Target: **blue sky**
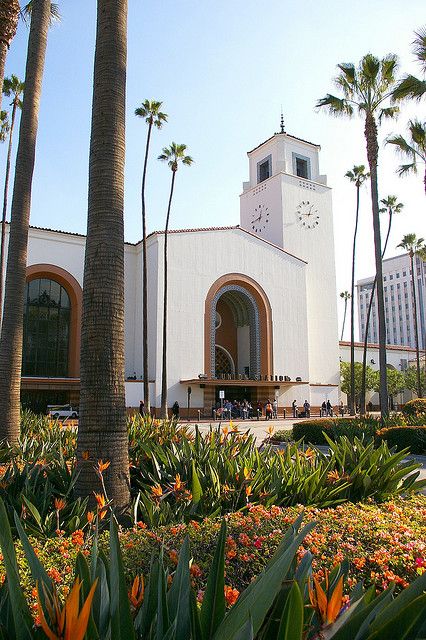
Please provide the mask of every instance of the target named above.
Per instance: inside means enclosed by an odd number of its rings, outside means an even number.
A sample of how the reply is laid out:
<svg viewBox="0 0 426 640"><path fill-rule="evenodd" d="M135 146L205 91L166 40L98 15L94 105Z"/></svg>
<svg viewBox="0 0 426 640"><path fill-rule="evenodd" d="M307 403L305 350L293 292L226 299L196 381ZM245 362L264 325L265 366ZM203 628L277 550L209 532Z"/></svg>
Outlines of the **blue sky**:
<svg viewBox="0 0 426 640"><path fill-rule="evenodd" d="M195 163L179 172L171 220L172 228L237 224L239 220L239 195L248 171L246 152L278 130L282 103L288 133L322 144L321 167L333 188L338 291L350 287L350 266L348 255L352 233L354 194L343 174L355 164L366 162L361 121L336 120L314 110L315 101L333 89L332 81L338 61L358 61L368 50L380 56L392 51L401 57L401 70L421 73L413 62L410 45L414 30L425 24L424 0L411 0L406 6L398 0L359 0L356 5L334 0L297 2L240 0L129 0L126 192L125 224L127 240L134 241L140 237L140 178L146 131L144 123L132 114L145 97L162 100L170 122L154 137L148 180L148 230L163 228L169 184L169 170L155 159L162 147L173 141L186 143ZM31 224L84 233L86 228L88 155L96 4L93 0L59 0L63 20L50 31L41 109L33 190ZM396 194L405 205L404 214L396 221L389 247L394 248L405 232L426 236L425 201L421 176L400 180L394 172L398 162L391 148L385 148L380 155L380 195ZM372 274L373 267L372 232L367 188L363 194L358 278ZM14 73L23 78L28 30L21 24L8 56L6 74ZM381 130L381 138L390 131L403 132L409 116L425 117L425 104L405 108L398 121ZM4 165L6 148L0 148L0 167Z"/></svg>

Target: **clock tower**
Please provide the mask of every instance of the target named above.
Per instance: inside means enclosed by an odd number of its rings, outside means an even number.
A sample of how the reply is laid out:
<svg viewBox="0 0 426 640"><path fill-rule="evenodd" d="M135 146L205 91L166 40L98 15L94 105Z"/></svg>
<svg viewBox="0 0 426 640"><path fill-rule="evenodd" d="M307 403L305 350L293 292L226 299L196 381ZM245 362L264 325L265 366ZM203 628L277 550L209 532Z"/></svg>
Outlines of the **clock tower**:
<svg viewBox="0 0 426 640"><path fill-rule="evenodd" d="M325 175L321 175L319 169L319 156L320 146L286 133L282 122L281 131L248 152L249 164L249 181L243 183L243 192L240 197L240 225L245 229L306 262L306 300L288 300L288 306L306 304L308 328L307 340L309 349L310 381L312 385L323 383L332 379L335 384L339 383L338 332L334 242L331 191ZM283 295L286 296L286 283L282 282Z"/></svg>

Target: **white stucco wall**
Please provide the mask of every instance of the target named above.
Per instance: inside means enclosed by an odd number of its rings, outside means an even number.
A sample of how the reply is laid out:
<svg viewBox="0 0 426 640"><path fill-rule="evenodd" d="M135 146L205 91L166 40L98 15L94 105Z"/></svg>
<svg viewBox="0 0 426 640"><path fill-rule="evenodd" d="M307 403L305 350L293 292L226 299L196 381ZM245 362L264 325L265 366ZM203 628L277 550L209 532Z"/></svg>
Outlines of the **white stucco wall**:
<svg viewBox="0 0 426 640"><path fill-rule="evenodd" d="M204 321L205 301L209 290L215 281L226 274L243 274L251 278L260 285L268 297L272 310L273 334L273 366L275 374L288 375L293 379L297 376L309 380L309 365L306 341L307 325L306 300L305 263L239 229L213 231L183 232L169 235L168 367L169 383L169 406L177 399L180 405L186 401L186 388L179 384L181 379L191 379L204 372ZM161 347L157 351L157 405L159 405L161 392ZM159 234L149 240L159 244L159 272L162 272L164 235ZM192 406L203 406L203 391L194 385L191 401ZM301 304L293 306L288 302L296 297L296 291L301 296ZM159 300L163 295L163 285L161 277L158 284Z"/></svg>

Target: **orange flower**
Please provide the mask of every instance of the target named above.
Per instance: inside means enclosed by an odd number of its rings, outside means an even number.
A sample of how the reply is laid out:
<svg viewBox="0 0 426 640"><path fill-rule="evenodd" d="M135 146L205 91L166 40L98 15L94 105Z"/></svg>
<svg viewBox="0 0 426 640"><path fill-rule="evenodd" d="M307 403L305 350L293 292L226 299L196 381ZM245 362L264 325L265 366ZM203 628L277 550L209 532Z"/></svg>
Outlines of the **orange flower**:
<svg viewBox="0 0 426 640"><path fill-rule="evenodd" d="M77 578L70 593L61 609L60 602L56 590L49 594L43 582L42 585L46 608L53 630L49 625L46 619L40 597L40 591L38 581L37 584L37 599L38 615L40 624L49 640L62 640L64 639L83 640L86 632L90 614L91 606L97 583L97 579L95 580L83 605L79 612L79 607L81 584L81 580Z"/></svg>
<svg viewBox="0 0 426 640"><path fill-rule="evenodd" d="M172 485L173 490L176 492L183 490L185 484L186 483L181 481L180 474L177 474L175 477L175 481Z"/></svg>
<svg viewBox="0 0 426 640"><path fill-rule="evenodd" d="M335 471L330 471L327 475L327 481L331 483L333 483L339 481L340 478L339 473L337 470L333 470Z"/></svg>
<svg viewBox="0 0 426 640"><path fill-rule="evenodd" d="M105 508L106 500L104 494L102 494L94 493L97 504L98 512L98 516L102 519L105 517L107 510L106 506Z"/></svg>
<svg viewBox="0 0 426 640"><path fill-rule="evenodd" d="M245 489L246 497L249 497L252 493L252 489L251 484L250 486L246 486Z"/></svg>
<svg viewBox="0 0 426 640"><path fill-rule="evenodd" d="M142 603L144 598L144 580L143 576L137 575L134 579L132 586L129 592L129 598L132 605L137 610Z"/></svg>
<svg viewBox="0 0 426 640"><path fill-rule="evenodd" d="M229 428L227 426L223 426L225 427L222 427L222 431L225 437L226 436L227 436L229 432Z"/></svg>
<svg viewBox="0 0 426 640"><path fill-rule="evenodd" d="M101 458L100 461L99 459L97 465L95 468L96 472L100 475L102 475L103 471L105 471L110 465L110 461L106 461L105 464Z"/></svg>
<svg viewBox="0 0 426 640"><path fill-rule="evenodd" d="M65 507L66 503L64 499L62 498L55 498L54 502L55 508L58 511L60 511Z"/></svg>
<svg viewBox="0 0 426 640"><path fill-rule="evenodd" d="M315 457L316 456L316 452L311 448L309 446L304 453L305 457L309 459L311 459Z"/></svg>
<svg viewBox="0 0 426 640"><path fill-rule="evenodd" d="M87 450L82 452L82 459L84 460L88 460L89 458L89 451Z"/></svg>
<svg viewBox="0 0 426 640"><path fill-rule="evenodd" d="M154 485L151 489L152 494L156 497L160 497L163 495L163 491L161 486L157 484L158 485Z"/></svg>
<svg viewBox="0 0 426 640"><path fill-rule="evenodd" d="M240 592L236 589L234 589L230 586L225 584L224 589L225 599L228 606L230 606L234 605L238 598L240 594Z"/></svg>
<svg viewBox="0 0 426 640"><path fill-rule="evenodd" d="M172 562L177 565L178 563L178 558L179 560L178 554L176 550L171 550L169 553L169 557Z"/></svg>
<svg viewBox="0 0 426 640"><path fill-rule="evenodd" d="M273 426L269 426L267 430L268 433L271 437L274 432L274 428Z"/></svg>
<svg viewBox="0 0 426 640"><path fill-rule="evenodd" d="M90 525L93 522L94 518L94 512L92 511L88 511L86 515L87 519L87 521Z"/></svg>
<svg viewBox="0 0 426 640"><path fill-rule="evenodd" d="M325 592L323 589L317 577L314 576L313 581L314 585L312 589L310 580L308 583L309 596L312 607L314 608L322 623L327 625L333 623L337 618L342 607L343 585L343 576L341 576L335 587L333 593L329 597L329 575L326 569L325 576Z"/></svg>
<svg viewBox="0 0 426 640"><path fill-rule="evenodd" d="M190 574L194 577L199 577L202 575L202 571L198 565L194 563L193 563L190 568Z"/></svg>

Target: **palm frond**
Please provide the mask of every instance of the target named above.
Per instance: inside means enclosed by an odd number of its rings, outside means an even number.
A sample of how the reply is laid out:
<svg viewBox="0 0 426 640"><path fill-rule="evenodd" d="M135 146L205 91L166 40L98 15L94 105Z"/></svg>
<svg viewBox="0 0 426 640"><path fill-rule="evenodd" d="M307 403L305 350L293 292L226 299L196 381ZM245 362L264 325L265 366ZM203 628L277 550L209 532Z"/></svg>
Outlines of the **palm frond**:
<svg viewBox="0 0 426 640"><path fill-rule="evenodd" d="M53 24L53 23L61 20L61 16L58 3L51 2L50 19L50 23ZM28 24L31 18L32 8L34 0L30 0L24 7L21 11L21 16L24 22Z"/></svg>
<svg viewBox="0 0 426 640"><path fill-rule="evenodd" d="M416 119L417 120L409 120L408 126L413 143L418 146L416 151L419 155L423 155L423 159L425 159L426 153L426 123L420 121Z"/></svg>
<svg viewBox="0 0 426 640"><path fill-rule="evenodd" d="M403 155L411 156L415 154L414 150L405 139L402 135L397 135L386 138L386 144L392 144L396 146L396 151Z"/></svg>
<svg viewBox="0 0 426 640"><path fill-rule="evenodd" d="M403 176L408 174L412 172L417 174L417 164L418 163L414 162L410 164L403 164L398 167L397 172L399 176Z"/></svg>
<svg viewBox="0 0 426 640"><path fill-rule="evenodd" d="M412 44L413 44L413 52L419 61L420 62L423 73L426 73L426 27L422 27L422 28L415 32L415 39Z"/></svg>
<svg viewBox="0 0 426 640"><path fill-rule="evenodd" d="M319 99L315 106L319 108L325 107L331 115L338 116L346 116L351 117L353 114L353 108L351 104L344 98L340 98L331 94L327 94L324 98Z"/></svg>
<svg viewBox="0 0 426 640"><path fill-rule="evenodd" d="M377 57L370 53L364 56L361 61L360 66L360 71L363 77L371 85L375 85L378 75L380 71L380 61Z"/></svg>
<svg viewBox="0 0 426 640"><path fill-rule="evenodd" d="M378 117L379 123L381 123L383 119L390 119L395 117L399 112L399 107L397 106L392 106L380 109L379 115Z"/></svg>
<svg viewBox="0 0 426 640"><path fill-rule="evenodd" d="M392 95L395 100L413 99L418 101L425 95L426 91L426 80L421 80L412 75L405 75L401 81L398 84L393 91Z"/></svg>

